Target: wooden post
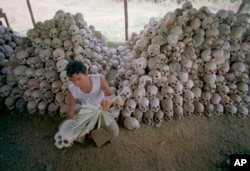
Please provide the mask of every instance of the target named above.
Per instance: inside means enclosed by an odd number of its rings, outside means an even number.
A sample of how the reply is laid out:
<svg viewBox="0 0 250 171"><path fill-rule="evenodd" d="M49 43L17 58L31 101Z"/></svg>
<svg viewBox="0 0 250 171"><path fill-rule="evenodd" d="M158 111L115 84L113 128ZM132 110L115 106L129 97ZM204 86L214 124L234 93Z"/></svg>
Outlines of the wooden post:
<svg viewBox="0 0 250 171"><path fill-rule="evenodd" d="M242 0L240 5L236 13L239 14L240 14L245 7L246 5L246 0Z"/></svg>
<svg viewBox="0 0 250 171"><path fill-rule="evenodd" d="M124 0L124 7L125 21L125 39L127 42L128 38L128 13L127 4L127 0Z"/></svg>
<svg viewBox="0 0 250 171"><path fill-rule="evenodd" d="M35 26L35 22L32 10L29 0L27 0L27 3L31 17L34 28Z"/></svg>
<svg viewBox="0 0 250 171"><path fill-rule="evenodd" d="M4 18L6 23L9 28L10 26L10 25L8 21L7 17L5 13L0 13L0 18Z"/></svg>

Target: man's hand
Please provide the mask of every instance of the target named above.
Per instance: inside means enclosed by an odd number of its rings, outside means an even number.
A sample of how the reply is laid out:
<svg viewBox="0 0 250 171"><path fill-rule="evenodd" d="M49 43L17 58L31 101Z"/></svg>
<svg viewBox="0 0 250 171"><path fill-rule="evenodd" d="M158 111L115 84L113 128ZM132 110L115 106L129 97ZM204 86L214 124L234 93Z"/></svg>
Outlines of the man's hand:
<svg viewBox="0 0 250 171"><path fill-rule="evenodd" d="M101 105L104 110L108 109L112 104L112 101L113 97L109 96L107 96L102 100Z"/></svg>

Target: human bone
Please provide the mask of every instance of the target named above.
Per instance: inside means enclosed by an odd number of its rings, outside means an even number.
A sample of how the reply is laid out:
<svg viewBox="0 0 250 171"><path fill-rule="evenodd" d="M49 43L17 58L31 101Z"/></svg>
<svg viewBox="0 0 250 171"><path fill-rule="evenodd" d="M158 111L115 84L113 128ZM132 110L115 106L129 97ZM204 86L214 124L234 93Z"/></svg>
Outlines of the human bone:
<svg viewBox="0 0 250 171"><path fill-rule="evenodd" d="M142 99L138 104L139 109L143 112L146 112L149 108L149 99L147 97L143 97Z"/></svg>
<svg viewBox="0 0 250 171"><path fill-rule="evenodd" d="M136 108L134 112L133 111L132 116L138 120L140 122L142 122L143 114L143 112L138 108Z"/></svg>
<svg viewBox="0 0 250 171"><path fill-rule="evenodd" d="M64 59L60 59L62 60L58 60L56 63L57 72L61 72L66 69L67 63L68 65L68 60Z"/></svg>
<svg viewBox="0 0 250 171"><path fill-rule="evenodd" d="M24 78L19 79L18 83L18 87L23 90L26 90L24 89L28 88L28 82L29 80L28 79L23 77Z"/></svg>
<svg viewBox="0 0 250 171"><path fill-rule="evenodd" d="M154 117L154 122L156 127L161 127L161 125L164 120L164 112L161 110L157 110L159 111L155 112Z"/></svg>
<svg viewBox="0 0 250 171"><path fill-rule="evenodd" d="M38 113L41 115L47 114L46 113L48 105L48 103L44 101L40 101L38 104Z"/></svg>
<svg viewBox="0 0 250 171"><path fill-rule="evenodd" d="M58 61L65 58L65 52L60 48L58 48L54 50L53 53L53 59L54 61Z"/></svg>
<svg viewBox="0 0 250 171"><path fill-rule="evenodd" d="M140 124L138 120L137 119L133 117L127 116L126 118L125 116L124 123L124 127L129 130L137 129L140 128Z"/></svg>
<svg viewBox="0 0 250 171"><path fill-rule="evenodd" d="M43 68L39 68L35 70L34 75L35 79L39 80L40 81L44 80L45 79L45 75L43 74L47 71Z"/></svg>
<svg viewBox="0 0 250 171"><path fill-rule="evenodd" d="M230 106L225 106L225 111L228 115L232 116L236 116L237 112L237 107L234 105L228 105Z"/></svg>
<svg viewBox="0 0 250 171"><path fill-rule="evenodd" d="M200 116L202 116L204 112L204 106L201 102L197 101L195 101L194 104L194 114Z"/></svg>
<svg viewBox="0 0 250 171"><path fill-rule="evenodd" d="M73 144L73 142L75 138L73 135L73 127L76 121L73 119L68 119L70 120L66 120L62 122L59 126L58 131L54 136L55 142L55 146L59 149L61 149L67 147L71 147Z"/></svg>
<svg viewBox="0 0 250 171"><path fill-rule="evenodd" d="M27 110L29 114L35 114L36 113L38 109L37 110L38 102L36 101L30 100L32 101L28 101L27 106Z"/></svg>
<svg viewBox="0 0 250 171"><path fill-rule="evenodd" d="M65 98L65 94L64 96L63 92L59 91L61 92L57 92L55 96L55 101L54 101L57 106L62 106L64 104Z"/></svg>
<svg viewBox="0 0 250 171"><path fill-rule="evenodd" d="M7 98L6 96L4 103L7 108L7 110L11 111L12 110L15 108L15 104L16 100L14 97L10 96L8 96Z"/></svg>
<svg viewBox="0 0 250 171"><path fill-rule="evenodd" d="M153 111L149 109L150 110L148 110L144 113L143 122L147 124L148 125L149 125L153 124L154 116L154 112Z"/></svg>
<svg viewBox="0 0 250 171"><path fill-rule="evenodd" d="M30 78L27 82L27 86L30 90L34 90L39 88L40 81L34 78Z"/></svg>
<svg viewBox="0 0 250 171"><path fill-rule="evenodd" d="M48 106L48 111L47 111L49 116L53 116L56 115L59 109L59 105L58 107L54 102L51 102Z"/></svg>
<svg viewBox="0 0 250 171"><path fill-rule="evenodd" d="M31 95L32 96L32 100L33 99L37 102L41 101L43 98L43 93L39 90L37 89L33 91Z"/></svg>
<svg viewBox="0 0 250 171"><path fill-rule="evenodd" d="M237 112L240 116L245 117L247 117L249 115L249 111L248 108L242 105L238 106L237 107Z"/></svg>

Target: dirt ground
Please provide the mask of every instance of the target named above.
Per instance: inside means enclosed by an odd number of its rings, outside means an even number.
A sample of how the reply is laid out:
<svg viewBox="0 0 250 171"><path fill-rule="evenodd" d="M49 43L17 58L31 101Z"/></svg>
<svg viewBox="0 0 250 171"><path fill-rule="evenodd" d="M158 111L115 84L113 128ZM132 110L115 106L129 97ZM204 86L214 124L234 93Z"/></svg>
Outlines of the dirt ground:
<svg viewBox="0 0 250 171"><path fill-rule="evenodd" d="M107 144L99 148L90 140L86 140L83 144L75 143L71 148L57 149L54 144L54 136L58 129L58 125L64 120L58 116L53 117L46 115L42 116L38 115L30 115L26 113L9 112L5 112L0 114L0 171L17 171L21 170L26 171L30 170L43 171L63 171L84 170L94 171L98 170L107 171L150 171L154 170L183 171L212 171L229 170L229 166L226 162L231 154L250 154L250 117L245 118L228 116L214 116L211 118L192 116L193 117L185 117L179 120L165 121L160 129L142 123L139 129L131 131L126 130L120 123L120 134L112 144Z"/></svg>
<svg viewBox="0 0 250 171"><path fill-rule="evenodd" d="M229 170L229 166L227 163L230 154L250 154L250 118L234 117L225 115L221 116L214 116L210 118L193 116L191 117L185 117L179 120L165 121L160 128L142 124L140 128L132 131L125 130L120 123L120 133L113 143L97 148L91 140L86 140L83 144L75 143L71 148L67 148L60 150L56 148L54 137L59 125L64 120L59 116L55 116L51 117L47 115L42 116L37 114L31 115L27 113L9 112L4 110L0 101L0 171L87 171L159 171L216 171ZM8 0L0 0L3 10L8 13L11 25L18 23L26 22L30 29L31 24L28 12L21 8L17 9L25 1L17 1L21 4L14 3ZM48 9L40 5L35 6L39 1L31 1L35 11L42 9L46 12L39 15L50 19ZM22 12L26 15L17 18L10 16L15 12ZM57 5L52 6L57 9L61 7ZM55 11L51 11L50 15L54 15ZM37 18L39 12L35 12L36 17ZM10 7L9 10L4 7ZM95 10L93 5L92 11ZM52 0L56 3L58 1Z"/></svg>

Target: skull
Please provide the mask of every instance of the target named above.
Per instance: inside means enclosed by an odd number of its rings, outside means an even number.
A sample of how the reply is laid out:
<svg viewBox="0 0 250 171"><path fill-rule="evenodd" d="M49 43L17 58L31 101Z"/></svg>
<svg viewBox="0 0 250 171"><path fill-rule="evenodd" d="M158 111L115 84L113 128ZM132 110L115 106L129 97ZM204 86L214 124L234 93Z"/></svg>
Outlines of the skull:
<svg viewBox="0 0 250 171"><path fill-rule="evenodd" d="M48 114L49 116L53 116L57 114L59 110L59 106L58 106L53 102L49 104L48 107Z"/></svg>
<svg viewBox="0 0 250 171"><path fill-rule="evenodd" d="M26 78L23 78L19 79L18 83L18 87L23 90L26 90L24 89L28 88L28 79Z"/></svg>
<svg viewBox="0 0 250 171"><path fill-rule="evenodd" d="M45 75L43 74L47 71L43 68L40 68L36 69L34 74L35 78L36 79L40 81L44 80L45 79Z"/></svg>
<svg viewBox="0 0 250 171"><path fill-rule="evenodd" d="M16 100L14 97L8 96L7 98L6 96L5 103L4 101L5 105L9 111L13 110L15 108L15 104Z"/></svg>
<svg viewBox="0 0 250 171"><path fill-rule="evenodd" d="M54 97L55 97L54 93L50 90L49 90L45 92L44 95L43 100L48 103L50 103L54 101Z"/></svg>
<svg viewBox="0 0 250 171"><path fill-rule="evenodd" d="M42 46L42 39L37 37L37 38L34 39L32 43L33 47L38 48Z"/></svg>
<svg viewBox="0 0 250 171"><path fill-rule="evenodd" d="M52 51L49 49L44 49L39 52L39 56L43 62L45 62L52 58Z"/></svg>
<svg viewBox="0 0 250 171"><path fill-rule="evenodd" d="M69 26L69 34L72 36L78 34L79 30L79 27L77 25L73 24Z"/></svg>
<svg viewBox="0 0 250 171"><path fill-rule="evenodd" d="M190 79L187 80L187 81L183 83L183 91L185 92L191 90L191 89L194 85L193 81Z"/></svg>
<svg viewBox="0 0 250 171"><path fill-rule="evenodd" d="M28 67L24 65L19 65L14 69L13 73L14 71L15 76L18 80L24 77L26 75L24 75L26 70Z"/></svg>
<svg viewBox="0 0 250 171"><path fill-rule="evenodd" d="M53 48L56 48L54 49L59 48L63 47L63 41L61 39L57 38L53 38L52 43Z"/></svg>
<svg viewBox="0 0 250 171"><path fill-rule="evenodd" d="M157 127L161 127L161 124L164 119L164 114L162 110L157 110L159 111L155 112L154 117L155 126Z"/></svg>
<svg viewBox="0 0 250 171"><path fill-rule="evenodd" d="M66 69L67 63L68 65L68 60L64 59L62 59L56 62L56 64L57 72L61 72Z"/></svg>
<svg viewBox="0 0 250 171"><path fill-rule="evenodd" d="M204 106L201 102L197 101L195 101L194 104L194 114L199 115L197 116L202 116L204 112Z"/></svg>
<svg viewBox="0 0 250 171"><path fill-rule="evenodd" d="M145 85L149 85L152 84L152 77L148 75L144 75L140 77L139 80L139 87L145 87Z"/></svg>
<svg viewBox="0 0 250 171"><path fill-rule="evenodd" d="M214 105L210 103L208 103L208 104L204 106L204 113L206 116L211 117L213 115L214 109Z"/></svg>
<svg viewBox="0 0 250 171"><path fill-rule="evenodd" d="M47 62L46 60L45 67L46 72L47 71L51 71L55 69L56 67L56 62L53 60L48 60Z"/></svg>
<svg viewBox="0 0 250 171"><path fill-rule="evenodd" d="M28 89L33 90L38 89L39 88L39 84L40 84L39 80L34 79L36 78L32 78L30 79L29 79L27 83L28 85Z"/></svg>
<svg viewBox="0 0 250 171"><path fill-rule="evenodd" d="M145 123L148 125L149 125L153 124L154 114L155 113L151 110L147 110L144 114L143 121Z"/></svg>
<svg viewBox="0 0 250 171"><path fill-rule="evenodd" d="M71 37L71 42L72 42L74 46L77 45L81 45L83 41L82 37L80 36L82 35L76 34ZM71 50L70 48L69 50Z"/></svg>
<svg viewBox="0 0 250 171"><path fill-rule="evenodd" d="M142 112L146 112L149 108L149 99L147 97L143 97L142 99L138 104L139 108Z"/></svg>
<svg viewBox="0 0 250 171"><path fill-rule="evenodd" d="M172 98L163 98L160 103L161 105L161 107L165 115L164 114L164 119L166 120L170 120L173 119L173 103Z"/></svg>
<svg viewBox="0 0 250 171"><path fill-rule="evenodd" d="M225 110L227 114L232 116L236 116L237 112L237 107L233 105L228 105L230 106L226 106L225 109Z"/></svg>
<svg viewBox="0 0 250 171"><path fill-rule="evenodd" d="M39 85L39 88L42 93L45 93L47 91L51 88L51 84L46 81L47 80L42 80Z"/></svg>
<svg viewBox="0 0 250 171"><path fill-rule="evenodd" d="M228 94L229 93L229 89L228 86L225 85L221 85L216 87L216 91L222 96L224 96Z"/></svg>
<svg viewBox="0 0 250 171"><path fill-rule="evenodd" d="M35 68L28 67L25 71L25 78L27 78L27 79L35 77Z"/></svg>
<svg viewBox="0 0 250 171"><path fill-rule="evenodd" d="M141 122L143 117L143 113L140 109L136 108L134 112L133 111L132 116L138 120L140 122Z"/></svg>
<svg viewBox="0 0 250 171"><path fill-rule="evenodd" d="M130 113L130 114L135 111L135 109L137 105L137 103L134 99L130 98L131 99L127 99L125 103L125 107L126 111Z"/></svg>
<svg viewBox="0 0 250 171"><path fill-rule="evenodd" d="M238 106L237 107L237 112L240 116L245 117L247 117L249 115L249 111L248 108L242 105Z"/></svg>
<svg viewBox="0 0 250 171"><path fill-rule="evenodd" d="M62 106L64 104L65 96L63 93L64 92L57 92L55 96L55 104L58 106Z"/></svg>
<svg viewBox="0 0 250 171"><path fill-rule="evenodd" d="M183 106L183 97L179 95L177 95L173 97L173 104L174 108L181 107Z"/></svg>
<svg viewBox="0 0 250 171"><path fill-rule="evenodd" d="M234 105L239 106L243 105L242 97L239 95L235 93L231 94L229 96L233 102Z"/></svg>
<svg viewBox="0 0 250 171"><path fill-rule="evenodd" d="M172 98L174 94L174 89L170 86L166 86L161 88L161 93L163 96L164 97L168 98Z"/></svg>
<svg viewBox="0 0 250 171"><path fill-rule="evenodd" d="M188 103L186 104L190 103L193 103L194 99L194 93L190 90L188 91L187 91L183 93L184 103Z"/></svg>
<svg viewBox="0 0 250 171"><path fill-rule="evenodd" d="M233 100L227 95L223 96L221 99L221 103L224 107L228 107L232 105L233 105Z"/></svg>
<svg viewBox="0 0 250 171"><path fill-rule="evenodd" d="M53 41L49 38L45 38L42 42L42 45L41 45L44 49L48 49L51 48L52 42Z"/></svg>
<svg viewBox="0 0 250 171"><path fill-rule="evenodd" d="M236 84L237 86L237 91L240 96L246 96L248 94L249 90L248 84L243 82L238 83Z"/></svg>
<svg viewBox="0 0 250 171"><path fill-rule="evenodd" d="M56 80L57 80L61 79L59 78L59 74L54 70L50 70L52 71L48 71L45 73L45 77L48 82L51 83Z"/></svg>
<svg viewBox="0 0 250 171"><path fill-rule="evenodd" d="M66 70L65 70L61 72L60 73L60 80L64 83L69 81L69 79L66 73Z"/></svg>
<svg viewBox="0 0 250 171"><path fill-rule="evenodd" d="M137 88L134 90L134 94L133 95L137 103L139 103L146 94L146 92L145 88L141 87L143 88Z"/></svg>
<svg viewBox="0 0 250 171"><path fill-rule="evenodd" d="M65 54L63 50L59 48L58 48L54 50L53 53L53 60L58 61L64 59L65 59Z"/></svg>
<svg viewBox="0 0 250 171"><path fill-rule="evenodd" d="M113 103L114 107L118 110L122 110L124 105L125 101L121 96L117 96L114 101Z"/></svg>
<svg viewBox="0 0 250 171"><path fill-rule="evenodd" d="M55 38L59 37L59 32L57 28L51 28L49 32L50 39L51 38Z"/></svg>
<svg viewBox="0 0 250 171"><path fill-rule="evenodd" d="M24 92L23 96L24 100L28 102L28 101L32 101L33 99L32 94L32 90L26 89Z"/></svg>
<svg viewBox="0 0 250 171"><path fill-rule="evenodd" d="M149 103L150 105L150 109L154 112L158 112L160 109L160 99L156 97L152 99L150 99Z"/></svg>
<svg viewBox="0 0 250 171"><path fill-rule="evenodd" d="M58 93L61 89L61 87L63 83L61 80L55 80L57 81L53 81L51 85L52 92L54 93Z"/></svg>
<svg viewBox="0 0 250 171"><path fill-rule="evenodd" d="M41 101L43 97L43 93L39 90L37 89L33 91L31 95L32 96L32 100L33 98L37 103Z"/></svg>
<svg viewBox="0 0 250 171"><path fill-rule="evenodd" d="M35 114L37 111L38 102L36 101L35 101L31 100L33 101L28 101L27 106L27 110L29 114Z"/></svg>
<svg viewBox="0 0 250 171"><path fill-rule="evenodd" d="M192 103L184 103L183 106L183 111L184 115L189 116L193 115L194 111L194 104Z"/></svg>
<svg viewBox="0 0 250 171"><path fill-rule="evenodd" d="M48 103L44 101L40 101L38 104L38 111L40 115L44 115L47 111Z"/></svg>
<svg viewBox="0 0 250 171"><path fill-rule="evenodd" d="M222 115L224 112L224 108L222 104L218 103L219 104L214 104L214 113L218 116Z"/></svg>
<svg viewBox="0 0 250 171"><path fill-rule="evenodd" d="M154 85L148 85L147 88L147 93L146 94L149 99L151 99L155 98L158 91L158 88Z"/></svg>
<svg viewBox="0 0 250 171"><path fill-rule="evenodd" d="M28 58L29 55L28 52L27 52L23 50L20 51L16 53L16 58L19 64L26 64L26 62Z"/></svg>
<svg viewBox="0 0 250 171"><path fill-rule="evenodd" d="M194 94L194 101L199 101L201 97L202 91L200 87L195 86L195 88L194 86L191 90Z"/></svg>

